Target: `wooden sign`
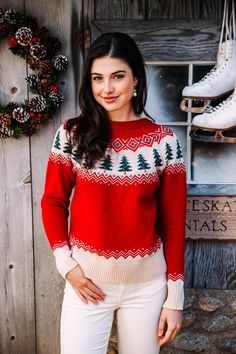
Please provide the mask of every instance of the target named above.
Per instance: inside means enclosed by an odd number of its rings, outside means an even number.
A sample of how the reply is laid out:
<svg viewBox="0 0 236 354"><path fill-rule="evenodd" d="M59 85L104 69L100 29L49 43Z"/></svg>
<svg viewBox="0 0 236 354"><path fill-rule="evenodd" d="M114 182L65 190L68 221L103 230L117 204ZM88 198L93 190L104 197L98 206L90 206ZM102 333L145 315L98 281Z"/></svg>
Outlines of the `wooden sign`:
<svg viewBox="0 0 236 354"><path fill-rule="evenodd" d="M195 239L207 239L230 240L236 240L236 197L229 197L225 196L219 197L205 196L193 197L188 197L187 204L186 231L186 238Z"/></svg>

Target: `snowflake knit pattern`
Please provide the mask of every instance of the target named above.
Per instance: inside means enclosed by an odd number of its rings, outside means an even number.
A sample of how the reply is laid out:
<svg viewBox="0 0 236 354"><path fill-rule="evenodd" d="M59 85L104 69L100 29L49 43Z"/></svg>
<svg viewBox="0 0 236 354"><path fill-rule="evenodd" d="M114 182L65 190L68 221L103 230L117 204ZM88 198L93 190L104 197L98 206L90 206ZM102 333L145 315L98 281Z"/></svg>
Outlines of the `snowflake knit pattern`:
<svg viewBox="0 0 236 354"><path fill-rule="evenodd" d="M85 276L94 281L113 283L133 283L153 280L160 275L166 274L168 291L164 307L182 310L184 297L183 289L186 198L186 175L182 152L178 139L170 128L152 122L145 117L137 120L124 122L112 121L112 137L104 158L96 163L93 169L85 169L83 163L78 158L76 147L72 147L72 140L66 129L66 123L62 124L56 133L49 158L46 177L45 190L41 201L43 222L48 239L56 259L57 268L63 277L78 264L83 269ZM70 211L70 226L68 232L68 219ZM70 204L72 189L74 193Z"/></svg>

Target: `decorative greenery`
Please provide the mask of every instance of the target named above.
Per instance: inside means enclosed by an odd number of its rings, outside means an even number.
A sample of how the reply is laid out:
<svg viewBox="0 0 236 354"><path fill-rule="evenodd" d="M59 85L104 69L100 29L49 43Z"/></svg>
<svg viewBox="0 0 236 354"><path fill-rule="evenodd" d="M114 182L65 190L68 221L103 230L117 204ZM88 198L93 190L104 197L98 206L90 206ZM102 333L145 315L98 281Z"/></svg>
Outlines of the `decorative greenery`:
<svg viewBox="0 0 236 354"><path fill-rule="evenodd" d="M56 55L61 48L61 44L58 38L50 36L49 30L45 27L38 28L36 19L29 16L24 16L12 9L4 11L0 8L0 40L8 39L9 49L12 53L24 59L29 66L35 73L28 75L26 79L29 91L33 96L29 99L25 99L23 103L10 102L6 105L0 104L0 138L19 138L23 136L32 136L46 121L52 117L56 109L63 101L63 95L59 86L58 79L58 74L68 68L68 59L63 55Z"/></svg>

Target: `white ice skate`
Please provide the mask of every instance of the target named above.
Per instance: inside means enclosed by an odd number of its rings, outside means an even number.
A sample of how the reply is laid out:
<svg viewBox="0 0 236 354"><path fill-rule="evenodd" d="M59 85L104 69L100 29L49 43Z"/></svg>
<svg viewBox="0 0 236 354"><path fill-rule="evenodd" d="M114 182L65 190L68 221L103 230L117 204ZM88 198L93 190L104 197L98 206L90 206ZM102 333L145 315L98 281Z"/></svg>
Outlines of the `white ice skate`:
<svg viewBox="0 0 236 354"><path fill-rule="evenodd" d="M185 87L182 93L183 99L180 106L183 111L199 113L204 112L207 106L209 106L211 101L229 93L233 91L235 85L236 79L236 42L233 40L228 40L222 43L219 49L217 63L211 71L204 76L200 81L191 85ZM204 101L204 105L201 107L188 107L186 104L188 100L200 101Z"/></svg>
<svg viewBox="0 0 236 354"><path fill-rule="evenodd" d="M217 62L213 69L203 77L200 81L185 87L182 93L183 99L180 106L183 111L199 113L204 112L207 106L209 106L211 101L225 95L230 93L234 90L236 79L236 40L234 6L234 1L232 0L231 14L229 11L229 1L225 0L221 33L219 47L218 46ZM203 107L193 107L193 101L204 101ZM186 101L190 101L191 106L190 108ZM223 43L223 37L225 37L225 41Z"/></svg>
<svg viewBox="0 0 236 354"><path fill-rule="evenodd" d="M210 109L206 112L195 116L192 122L192 129L190 135L193 139L198 140L210 142L225 142L236 143L236 136L225 136L224 132L231 130L236 127L236 87L233 94L227 99L215 107Z"/></svg>

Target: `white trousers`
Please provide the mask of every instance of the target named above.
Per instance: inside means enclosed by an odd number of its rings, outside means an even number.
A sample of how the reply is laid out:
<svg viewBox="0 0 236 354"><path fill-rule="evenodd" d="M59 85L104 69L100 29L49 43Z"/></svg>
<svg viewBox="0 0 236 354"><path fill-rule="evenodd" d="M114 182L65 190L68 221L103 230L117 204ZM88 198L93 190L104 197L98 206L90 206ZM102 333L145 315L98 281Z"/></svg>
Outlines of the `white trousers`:
<svg viewBox="0 0 236 354"><path fill-rule="evenodd" d="M91 303L85 304L81 301L79 297L70 284L66 282L64 297L62 306L61 321L61 354L106 354L115 310L117 311L118 345L119 354L159 354L158 331L158 327L159 319L163 304L166 298L167 291L166 282L166 276L162 275L154 280L145 282L130 284L111 284L96 282L96 285L100 287L105 294L105 300L96 305Z"/></svg>

